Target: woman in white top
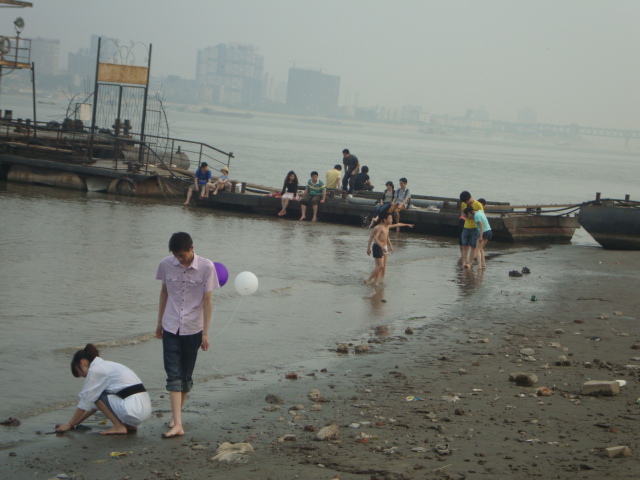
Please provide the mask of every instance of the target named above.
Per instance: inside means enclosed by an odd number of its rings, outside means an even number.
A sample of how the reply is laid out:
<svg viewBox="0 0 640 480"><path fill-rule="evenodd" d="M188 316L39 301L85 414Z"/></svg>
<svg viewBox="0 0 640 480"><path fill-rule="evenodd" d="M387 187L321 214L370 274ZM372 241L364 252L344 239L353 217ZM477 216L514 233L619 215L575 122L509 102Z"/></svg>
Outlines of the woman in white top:
<svg viewBox="0 0 640 480"><path fill-rule="evenodd" d="M112 422L113 427L100 433L105 435L126 434L135 431L139 425L151 416L151 406L149 396L137 375L127 367L121 364L104 360L98 356L99 352L93 344L87 344L84 349L77 351L72 360L71 365L72 374L76 377L84 377L85 381L82 390L79 395L80 399L75 413L69 423L57 426L55 431L60 432L68 431L81 423L99 410Z"/></svg>

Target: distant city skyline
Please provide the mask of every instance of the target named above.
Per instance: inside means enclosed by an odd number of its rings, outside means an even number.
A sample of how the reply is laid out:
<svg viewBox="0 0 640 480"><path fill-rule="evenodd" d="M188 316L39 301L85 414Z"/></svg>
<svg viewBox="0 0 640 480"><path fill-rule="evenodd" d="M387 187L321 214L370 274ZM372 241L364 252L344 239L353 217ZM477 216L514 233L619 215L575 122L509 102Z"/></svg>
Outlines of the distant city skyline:
<svg viewBox="0 0 640 480"><path fill-rule="evenodd" d="M87 47L92 34L116 38L125 44L131 41L153 44L152 76L176 75L188 79L195 79L197 51L222 43L252 44L264 58L264 71L277 82L287 80L289 67L312 69L340 77L340 104L393 107L416 105L435 115L450 114L463 116L468 109L489 111L491 118L516 121L523 109L532 109L541 123L585 125L640 130L640 97L636 92L640 79L640 30L640 2L621 0L614 2L554 1L544 0L512 2L498 0L446 2L442 1L400 0L392 4L375 0L325 0L320 2L283 0L261 1L184 0L178 4L164 0L112 1L107 4L66 0L47 2L35 0L31 9L3 9L4 20L0 22L0 34L13 35L12 20L21 15L26 21L22 37L60 39L61 68L66 68L68 54Z"/></svg>

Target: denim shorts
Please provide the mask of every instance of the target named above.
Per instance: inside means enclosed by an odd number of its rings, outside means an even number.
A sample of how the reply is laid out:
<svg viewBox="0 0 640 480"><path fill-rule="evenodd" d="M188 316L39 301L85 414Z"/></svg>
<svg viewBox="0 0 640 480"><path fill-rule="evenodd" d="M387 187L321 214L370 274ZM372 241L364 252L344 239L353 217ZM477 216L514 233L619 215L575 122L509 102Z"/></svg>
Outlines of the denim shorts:
<svg viewBox="0 0 640 480"><path fill-rule="evenodd" d="M464 228L461 235L461 246L465 247L469 247L476 248L477 241L479 236L479 232L477 228Z"/></svg>
<svg viewBox="0 0 640 480"><path fill-rule="evenodd" d="M163 354L164 366L167 377L167 391L189 392L192 388L193 384L192 375L195 365L198 351L202 343L202 332L191 335L177 335L163 330L162 343L163 341Z"/></svg>
<svg viewBox="0 0 640 480"><path fill-rule="evenodd" d="M492 237L492 230L488 230L483 232L483 240L489 241Z"/></svg>

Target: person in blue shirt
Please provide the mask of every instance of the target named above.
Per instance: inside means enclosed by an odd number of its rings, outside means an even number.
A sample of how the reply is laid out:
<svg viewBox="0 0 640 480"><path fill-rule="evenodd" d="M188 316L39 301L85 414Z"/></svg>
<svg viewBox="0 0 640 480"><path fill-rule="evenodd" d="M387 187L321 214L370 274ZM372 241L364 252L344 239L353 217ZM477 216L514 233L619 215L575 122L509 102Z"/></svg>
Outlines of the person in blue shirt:
<svg viewBox="0 0 640 480"><path fill-rule="evenodd" d="M211 179L212 175L208 168L208 164L206 162L202 162L199 169L196 170L194 178L194 184L190 186L189 191L188 189L186 200L184 204L185 205L189 204L194 191L198 192L205 188Z"/></svg>

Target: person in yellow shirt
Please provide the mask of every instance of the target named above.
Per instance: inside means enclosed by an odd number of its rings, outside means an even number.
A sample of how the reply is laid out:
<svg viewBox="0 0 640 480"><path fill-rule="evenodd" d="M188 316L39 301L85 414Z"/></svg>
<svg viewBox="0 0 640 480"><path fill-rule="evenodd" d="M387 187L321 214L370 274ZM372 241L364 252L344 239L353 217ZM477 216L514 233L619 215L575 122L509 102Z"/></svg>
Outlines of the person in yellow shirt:
<svg viewBox="0 0 640 480"><path fill-rule="evenodd" d="M332 170L327 171L326 176L326 189L339 189L340 187L341 174L342 166L337 163Z"/></svg>
<svg viewBox="0 0 640 480"><path fill-rule="evenodd" d="M468 218L464 211L468 206L472 207L474 211L484 211L482 204L476 200L472 198L471 194L467 191L462 191L459 196L461 204L461 213L465 218L464 225L461 236L461 262L464 266L464 268L470 268L470 263L475 256L475 251L477 244L479 233L476 223L472 217Z"/></svg>

